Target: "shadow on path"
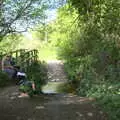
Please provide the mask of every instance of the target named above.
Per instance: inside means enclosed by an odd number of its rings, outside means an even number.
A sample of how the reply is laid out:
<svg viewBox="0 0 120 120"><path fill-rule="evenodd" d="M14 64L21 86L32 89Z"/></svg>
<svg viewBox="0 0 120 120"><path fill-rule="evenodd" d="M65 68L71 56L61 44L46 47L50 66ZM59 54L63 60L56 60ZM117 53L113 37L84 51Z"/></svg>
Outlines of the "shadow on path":
<svg viewBox="0 0 120 120"><path fill-rule="evenodd" d="M1 92L0 93L0 120L107 120L105 116L102 111L97 108L92 104L92 100L90 100L86 98L82 98L74 95L67 94L46 94L38 96L36 96L32 98L18 98L17 95L16 87L15 86L13 87L7 88ZM8 90L12 90L8 92L10 93L4 92Z"/></svg>
<svg viewBox="0 0 120 120"><path fill-rule="evenodd" d="M92 103L94 103L94 100L86 98L79 97L75 95L69 94L55 94L55 93L39 95L40 96L35 96L32 98L18 98L19 91L17 86L13 86L2 89L0 89L0 120L107 120L106 115ZM52 61L52 64L50 62L49 67L49 74L52 74L52 77L49 78L51 81L54 77L56 80L59 76L59 80L64 81L66 80L66 76L62 75L65 73L62 71L60 71L64 68L59 68L59 65L56 66ZM54 74L54 72L55 71L58 73ZM54 67L52 67L52 65L53 64Z"/></svg>

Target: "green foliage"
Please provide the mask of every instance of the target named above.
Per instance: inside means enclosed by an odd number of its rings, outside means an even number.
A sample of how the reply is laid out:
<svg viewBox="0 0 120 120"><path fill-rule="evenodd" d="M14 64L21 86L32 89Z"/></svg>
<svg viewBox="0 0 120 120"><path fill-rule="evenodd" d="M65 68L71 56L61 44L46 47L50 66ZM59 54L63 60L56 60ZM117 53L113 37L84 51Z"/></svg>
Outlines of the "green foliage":
<svg viewBox="0 0 120 120"><path fill-rule="evenodd" d="M120 109L120 83L119 85L120 77L120 73L119 68L117 69L113 66L109 65L106 70L103 70L99 72L101 73L96 72L96 68L94 68L93 63L94 59L87 58L89 59L80 60L77 62L78 60L76 59L67 61L67 63L65 64L69 79L69 83L71 83L75 86L76 90L75 90L80 96L84 96L96 98L97 102L97 104L101 105L104 110L108 112L109 118L111 120L119 120L120 116L119 114L120 110L119 107ZM98 65L97 63L96 65ZM89 63L88 61L89 60Z"/></svg>
<svg viewBox="0 0 120 120"><path fill-rule="evenodd" d="M59 46L59 58L66 60L65 67L69 79L68 83L74 85L78 94L82 96L87 96L96 98L98 103L103 106L110 116L110 120L116 120L120 118L119 114L120 102L119 103L120 97L120 83L119 85L120 79L120 56L119 43L120 33L119 35L120 27L120 20L119 22L120 16L120 2L117 0L95 0L97 1L89 0L69 0L70 5L76 9L71 9L64 6L63 8L59 9L57 21L59 21L54 29L55 29L54 35L57 35L56 39L57 43L56 45Z"/></svg>
<svg viewBox="0 0 120 120"><path fill-rule="evenodd" d="M45 1L41 0L18 0L20 1L16 0L4 0L6 1L1 1L0 4L0 41L3 40L4 37L10 33L20 32L23 31L27 31L25 30L29 28L27 27L31 27L31 23L32 25L42 21L44 18L44 12L48 7L49 4L48 1L44 0Z"/></svg>
<svg viewBox="0 0 120 120"><path fill-rule="evenodd" d="M0 87L4 87L4 86L8 85L9 82L10 84L10 79L7 74L2 72L1 70L0 73Z"/></svg>
<svg viewBox="0 0 120 120"><path fill-rule="evenodd" d="M71 9L69 9L68 5L66 5L63 7L58 9L58 12L57 10L58 15L56 20L52 21L45 26L44 26L47 33L47 37L48 43L49 41L52 45L57 46L63 42L63 39L64 41L67 37L67 34L65 34L69 32L68 28L70 28L74 18L75 20L77 16L76 10L75 12L74 8L72 11L73 11L71 15L70 11L71 13ZM41 29L42 28L37 29L40 31Z"/></svg>
<svg viewBox="0 0 120 120"><path fill-rule="evenodd" d="M40 41L44 41L45 40L45 36L46 28L47 26L44 24L45 25L41 24L34 28L35 30L36 31L32 31L33 38Z"/></svg>
<svg viewBox="0 0 120 120"><path fill-rule="evenodd" d="M60 84L57 88L57 92L62 93L71 93L76 94L76 89L74 85L73 84L63 83L64 84Z"/></svg>
<svg viewBox="0 0 120 120"><path fill-rule="evenodd" d="M22 35L20 34L11 34L9 35L5 37L4 37L3 41L0 42L0 52L7 53L5 52L15 51L18 47L20 43L22 40ZM11 45L11 43L12 43L12 44Z"/></svg>
<svg viewBox="0 0 120 120"><path fill-rule="evenodd" d="M109 119L112 120L119 120L120 116L119 112L120 113L119 105L120 107L120 95L105 95L99 102L99 104L103 106L106 111L108 111L109 115Z"/></svg>
<svg viewBox="0 0 120 120"><path fill-rule="evenodd" d="M38 55L40 60L46 60L44 61L50 60L54 60L58 59L57 52L57 47L54 46L50 43L44 43L44 41L39 49L39 55Z"/></svg>
<svg viewBox="0 0 120 120"><path fill-rule="evenodd" d="M47 72L46 64L43 60L43 62L37 62L33 63L30 67L27 68L27 72L28 78L29 80L34 81L36 87L36 91L38 92L42 92L41 89L41 88L45 83L46 85L47 79L48 81Z"/></svg>

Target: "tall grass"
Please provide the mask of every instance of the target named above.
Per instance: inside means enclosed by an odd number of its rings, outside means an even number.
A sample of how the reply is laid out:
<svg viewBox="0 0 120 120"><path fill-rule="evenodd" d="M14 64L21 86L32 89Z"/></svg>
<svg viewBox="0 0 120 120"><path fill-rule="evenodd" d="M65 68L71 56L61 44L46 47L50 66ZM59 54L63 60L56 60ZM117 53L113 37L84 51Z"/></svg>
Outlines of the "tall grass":
<svg viewBox="0 0 120 120"><path fill-rule="evenodd" d="M43 43L42 47L39 48L39 55L38 55L40 60L46 60L44 61L53 60L57 60L58 59L57 52L57 47L55 47L51 45L48 43L44 44Z"/></svg>

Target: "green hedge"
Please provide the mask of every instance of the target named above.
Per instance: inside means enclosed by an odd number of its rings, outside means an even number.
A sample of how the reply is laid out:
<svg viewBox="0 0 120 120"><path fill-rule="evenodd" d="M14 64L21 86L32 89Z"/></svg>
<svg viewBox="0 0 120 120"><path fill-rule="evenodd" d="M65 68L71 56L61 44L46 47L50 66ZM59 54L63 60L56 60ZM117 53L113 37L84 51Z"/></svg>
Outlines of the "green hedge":
<svg viewBox="0 0 120 120"><path fill-rule="evenodd" d="M76 84L76 91L78 95L86 97L92 97L96 99L96 103L102 107L104 111L108 113L109 117L109 120L119 120L120 116L120 73L118 68L114 68L116 67L113 65L107 65L107 66L104 72L96 72L98 68L94 68L93 61L92 59L89 63L90 57L89 60L84 58L85 59L81 59L78 63L78 59L74 59L74 62L73 59L66 62L65 67L68 74L69 80L70 78L69 82L73 84Z"/></svg>
<svg viewBox="0 0 120 120"><path fill-rule="evenodd" d="M47 79L48 81L47 71L47 67L45 62L44 61L42 62L36 62L32 64L30 64L32 65L28 67L27 70L28 79L32 81L34 81L35 85L36 85L36 89L37 93L41 93L42 91L41 92L41 88L45 83L46 85Z"/></svg>
<svg viewBox="0 0 120 120"><path fill-rule="evenodd" d="M10 83L10 79L7 74L1 71L0 72L0 87L3 87L9 84Z"/></svg>

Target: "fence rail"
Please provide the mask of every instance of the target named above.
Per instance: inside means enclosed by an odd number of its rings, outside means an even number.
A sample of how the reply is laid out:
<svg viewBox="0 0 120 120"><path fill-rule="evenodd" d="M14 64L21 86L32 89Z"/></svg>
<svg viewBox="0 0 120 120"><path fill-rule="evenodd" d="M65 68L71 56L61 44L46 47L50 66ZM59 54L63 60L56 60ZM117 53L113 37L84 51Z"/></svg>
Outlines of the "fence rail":
<svg viewBox="0 0 120 120"><path fill-rule="evenodd" d="M15 58L14 59L15 64L19 66L26 71L27 71L28 65L29 67L32 63L37 61L38 59L38 50L34 49L29 51L30 50L24 49L18 49L20 50L13 51L6 53L2 54L1 52L0 55L0 62L4 56L6 55L10 55L13 57L11 58Z"/></svg>

